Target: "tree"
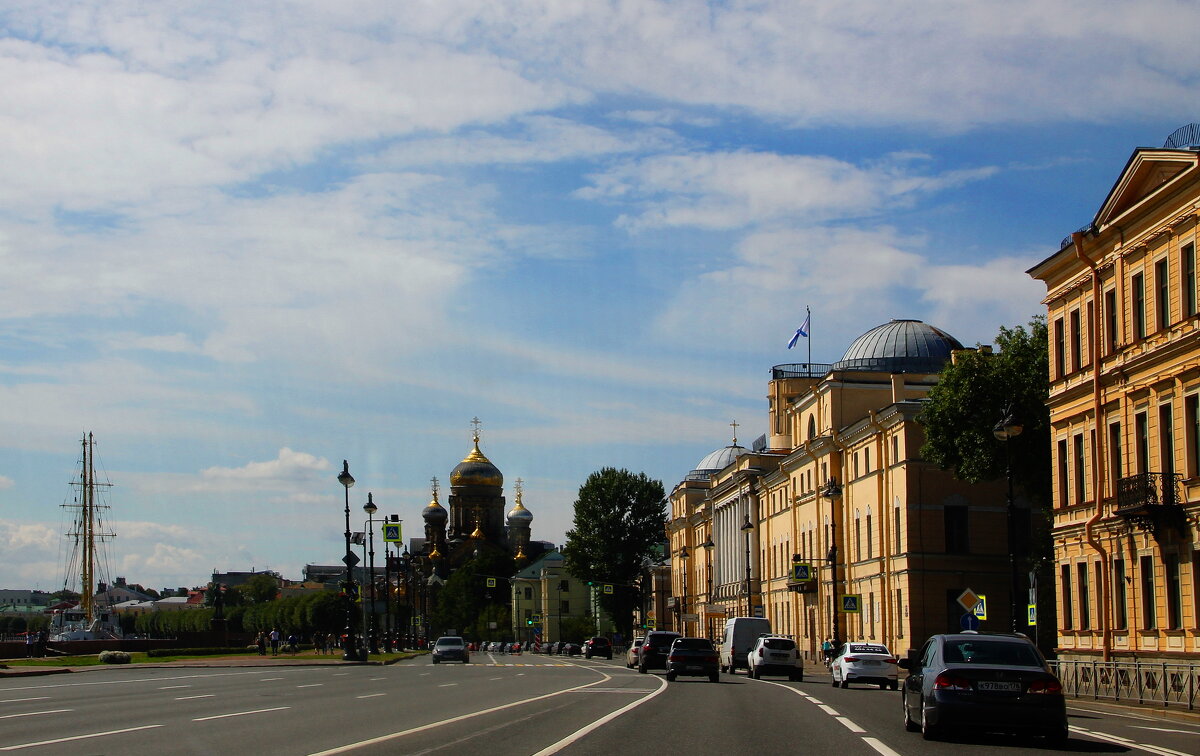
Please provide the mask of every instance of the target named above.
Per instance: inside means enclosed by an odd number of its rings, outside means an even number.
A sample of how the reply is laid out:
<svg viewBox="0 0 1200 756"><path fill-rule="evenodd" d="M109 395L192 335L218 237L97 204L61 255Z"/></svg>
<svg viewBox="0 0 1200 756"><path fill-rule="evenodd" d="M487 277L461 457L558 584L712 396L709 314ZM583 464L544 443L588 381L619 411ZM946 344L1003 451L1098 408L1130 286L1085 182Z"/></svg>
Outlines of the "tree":
<svg viewBox="0 0 1200 756"><path fill-rule="evenodd" d="M663 484L641 473L635 474L625 469L607 467L591 474L580 488L574 507L573 528L567 532L567 541L563 551L566 570L580 580L614 584L614 593L601 597L602 605L612 614L615 624L627 637L631 635L633 610L637 603L637 594L633 584L654 547L664 540L666 505Z"/></svg>
<svg viewBox="0 0 1200 756"><path fill-rule="evenodd" d="M237 586L237 590L242 593L248 604L260 604L272 601L279 597L279 577L273 573L258 573L253 575L242 584Z"/></svg>

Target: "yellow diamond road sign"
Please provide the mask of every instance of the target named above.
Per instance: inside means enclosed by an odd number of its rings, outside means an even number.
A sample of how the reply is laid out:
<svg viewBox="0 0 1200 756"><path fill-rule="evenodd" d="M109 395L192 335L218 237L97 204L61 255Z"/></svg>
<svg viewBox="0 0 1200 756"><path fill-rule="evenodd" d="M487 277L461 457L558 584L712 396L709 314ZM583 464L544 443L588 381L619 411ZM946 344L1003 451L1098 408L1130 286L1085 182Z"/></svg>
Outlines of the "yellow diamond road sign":
<svg viewBox="0 0 1200 756"><path fill-rule="evenodd" d="M979 601L979 596L972 589L968 588L957 597L957 602L966 612L973 613Z"/></svg>

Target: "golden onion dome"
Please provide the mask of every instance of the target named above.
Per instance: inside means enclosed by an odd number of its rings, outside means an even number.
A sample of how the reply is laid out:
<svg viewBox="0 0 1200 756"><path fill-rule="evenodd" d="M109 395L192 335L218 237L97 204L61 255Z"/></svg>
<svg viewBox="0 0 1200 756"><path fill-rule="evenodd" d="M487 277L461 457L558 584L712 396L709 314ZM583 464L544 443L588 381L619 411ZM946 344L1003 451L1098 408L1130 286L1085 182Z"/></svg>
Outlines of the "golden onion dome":
<svg viewBox="0 0 1200 756"><path fill-rule="evenodd" d="M437 496L437 492L435 488L431 502L423 509L422 516L427 523L436 524L441 524L446 522L448 518L448 514L445 508L440 505Z"/></svg>
<svg viewBox="0 0 1200 756"><path fill-rule="evenodd" d="M517 504L507 513L507 521L510 526L515 525L528 524L532 522L533 516L531 512L525 508L520 498L518 496Z"/></svg>
<svg viewBox="0 0 1200 756"><path fill-rule="evenodd" d="M479 438L477 434L474 439L474 447L464 460L455 467L450 476L451 487L469 486L474 487L501 487L503 483L503 475L479 449Z"/></svg>

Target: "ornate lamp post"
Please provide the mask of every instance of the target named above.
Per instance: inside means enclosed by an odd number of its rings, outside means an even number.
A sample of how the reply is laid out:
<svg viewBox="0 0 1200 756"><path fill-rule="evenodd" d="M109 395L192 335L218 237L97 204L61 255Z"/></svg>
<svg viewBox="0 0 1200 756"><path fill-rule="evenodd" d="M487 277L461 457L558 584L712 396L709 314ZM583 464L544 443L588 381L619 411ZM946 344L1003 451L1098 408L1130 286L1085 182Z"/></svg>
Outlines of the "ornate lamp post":
<svg viewBox="0 0 1200 756"><path fill-rule="evenodd" d="M368 514L367 529L369 547L369 557L368 566L370 589L370 608L367 631L369 649L368 653L379 654L376 638L376 602L377 598L374 559L373 536L374 524L373 515L379 510L373 501L373 494L368 492L368 502L363 506L363 510Z"/></svg>
<svg viewBox="0 0 1200 756"><path fill-rule="evenodd" d="M712 586L713 576L713 563L712 563L715 544L712 540L710 532L705 542L700 545L706 552L706 580L707 584L706 595L706 604L713 604ZM712 639L715 634L710 616L706 607L705 612L707 637Z"/></svg>
<svg viewBox="0 0 1200 756"><path fill-rule="evenodd" d="M1015 530L1015 517L1012 460L1012 446L1009 442L1023 432L1023 425L1016 412L1014 404L1010 402L1003 416L993 429L994 436L1000 441L1005 443L1007 462L1006 466L1007 488L1006 519L1007 524L1010 576L1010 599L1011 629L1014 633L1019 632L1019 617L1023 614L1020 610L1018 598L1019 586L1018 567L1016 553L1018 545Z"/></svg>
<svg viewBox="0 0 1200 756"><path fill-rule="evenodd" d="M836 512L837 504L842 495L842 488L837 482L836 477L831 477L822 491L822 496L828 499L831 503L830 522L830 543L827 558L831 573L831 605L832 643L835 650L840 644L838 616L837 541L836 530Z"/></svg>
<svg viewBox="0 0 1200 756"><path fill-rule="evenodd" d="M364 661L354 641L353 621L353 595L355 588L352 569L360 560L353 553L351 546L350 515L348 490L354 485L355 481L348 469L348 462L344 459L343 470L338 476L338 481L345 488L345 554L343 561L346 566L344 588L346 595L346 624L343 636L343 661Z"/></svg>
<svg viewBox="0 0 1200 756"><path fill-rule="evenodd" d="M687 599L688 595L687 590L688 562L690 555L688 548L685 544L679 551L679 555L682 565L682 604L680 610L680 627L684 635L687 635L686 629Z"/></svg>
<svg viewBox="0 0 1200 756"><path fill-rule="evenodd" d="M753 530L753 526L750 521L749 515L747 512L743 523L740 527L741 532L745 534L745 594L747 598L747 610L745 616L751 616L753 612L751 585L751 564L750 535Z"/></svg>

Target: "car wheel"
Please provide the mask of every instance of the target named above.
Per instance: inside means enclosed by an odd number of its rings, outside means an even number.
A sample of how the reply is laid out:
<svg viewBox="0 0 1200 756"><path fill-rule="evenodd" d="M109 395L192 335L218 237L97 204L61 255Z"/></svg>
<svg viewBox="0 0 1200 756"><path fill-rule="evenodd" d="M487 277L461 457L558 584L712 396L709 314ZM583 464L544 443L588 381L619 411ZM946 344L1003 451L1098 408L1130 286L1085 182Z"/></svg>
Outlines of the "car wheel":
<svg viewBox="0 0 1200 756"><path fill-rule="evenodd" d="M756 680L760 678L760 674L758 668L753 666L748 668L748 676L752 679Z"/></svg>
<svg viewBox="0 0 1200 756"><path fill-rule="evenodd" d="M923 739L929 741L939 739L941 730L930 722L922 702L922 716L920 729Z"/></svg>
<svg viewBox="0 0 1200 756"><path fill-rule="evenodd" d="M439 663L438 659L434 658L433 660L432 658L432 663L435 664L435 665Z"/></svg>
<svg viewBox="0 0 1200 756"><path fill-rule="evenodd" d="M895 691L898 690L898 681L894 680L890 681L888 686L891 690Z"/></svg>
<svg viewBox="0 0 1200 756"><path fill-rule="evenodd" d="M715 672L710 674L708 679L712 683L719 683L720 678L718 673Z"/></svg>
<svg viewBox="0 0 1200 756"><path fill-rule="evenodd" d="M646 674L647 672L647 667L644 665L639 665L638 668L638 672L641 674Z"/></svg>
<svg viewBox="0 0 1200 756"><path fill-rule="evenodd" d="M922 728L914 721L912 720L907 702L906 697L902 695L903 720L905 730L909 732L917 732Z"/></svg>
<svg viewBox="0 0 1200 756"><path fill-rule="evenodd" d="M1061 747L1066 744L1069 738L1069 728L1064 724L1062 727L1057 727L1050 730L1045 734L1046 739L1051 747Z"/></svg>
<svg viewBox="0 0 1200 756"><path fill-rule="evenodd" d="M879 686L880 690L885 690L889 688L890 683L886 682L881 682L883 683L879 683Z"/></svg>
<svg viewBox="0 0 1200 756"><path fill-rule="evenodd" d="M670 683L670 681L674 681L676 678L676 673L674 672L668 671L666 674L666 678Z"/></svg>
<svg viewBox="0 0 1200 756"><path fill-rule="evenodd" d="M794 682L803 682L803 673L792 673L789 677L789 681Z"/></svg>
<svg viewBox="0 0 1200 756"><path fill-rule="evenodd" d="M840 687L844 689L849 687L848 686L848 680L844 679L840 682Z"/></svg>

